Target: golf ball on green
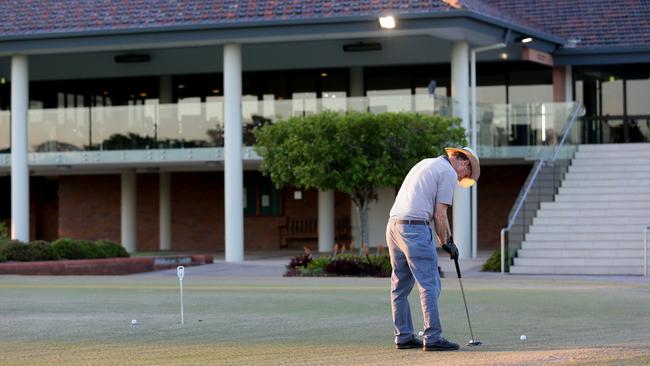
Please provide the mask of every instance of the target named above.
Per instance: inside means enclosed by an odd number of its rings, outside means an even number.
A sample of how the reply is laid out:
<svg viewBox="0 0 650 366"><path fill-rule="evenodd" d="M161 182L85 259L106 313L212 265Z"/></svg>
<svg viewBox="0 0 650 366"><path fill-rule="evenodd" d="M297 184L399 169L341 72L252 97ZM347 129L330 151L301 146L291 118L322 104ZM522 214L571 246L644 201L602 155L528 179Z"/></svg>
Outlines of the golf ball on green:
<svg viewBox="0 0 650 366"><path fill-rule="evenodd" d="M139 322L135 319L134 318L131 322L132 325L137 325L138 323Z"/></svg>
<svg viewBox="0 0 650 366"><path fill-rule="evenodd" d="M525 335L521 335L520 338L521 341L525 341L527 340L527 336Z"/></svg>

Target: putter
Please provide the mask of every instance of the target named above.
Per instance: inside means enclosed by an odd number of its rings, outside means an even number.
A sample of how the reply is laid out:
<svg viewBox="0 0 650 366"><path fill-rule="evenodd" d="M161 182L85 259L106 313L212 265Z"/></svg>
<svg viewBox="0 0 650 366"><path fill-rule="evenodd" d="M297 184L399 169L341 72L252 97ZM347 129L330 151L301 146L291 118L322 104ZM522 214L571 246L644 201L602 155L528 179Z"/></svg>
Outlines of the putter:
<svg viewBox="0 0 650 366"><path fill-rule="evenodd" d="M482 344L483 343L474 339L469 313L463 287L461 278L461 274L457 258L454 259L457 274L463 299L466 313L470 331L471 339L468 341L467 346L478 346Z"/></svg>

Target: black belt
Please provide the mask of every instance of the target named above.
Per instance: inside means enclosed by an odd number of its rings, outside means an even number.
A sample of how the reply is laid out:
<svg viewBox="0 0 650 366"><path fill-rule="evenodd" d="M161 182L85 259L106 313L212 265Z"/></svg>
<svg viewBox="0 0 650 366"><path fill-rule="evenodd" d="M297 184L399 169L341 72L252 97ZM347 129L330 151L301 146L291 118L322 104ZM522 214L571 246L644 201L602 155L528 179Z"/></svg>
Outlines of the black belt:
<svg viewBox="0 0 650 366"><path fill-rule="evenodd" d="M428 226L429 224L429 222L421 220L395 220L395 222L399 224L416 225L424 225Z"/></svg>

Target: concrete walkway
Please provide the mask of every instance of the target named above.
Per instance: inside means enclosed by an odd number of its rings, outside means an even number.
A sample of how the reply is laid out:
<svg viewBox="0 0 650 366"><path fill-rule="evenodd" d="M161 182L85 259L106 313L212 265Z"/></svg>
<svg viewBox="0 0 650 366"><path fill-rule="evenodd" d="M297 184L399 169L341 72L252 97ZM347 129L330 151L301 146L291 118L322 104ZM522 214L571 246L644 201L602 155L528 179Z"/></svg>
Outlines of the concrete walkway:
<svg viewBox="0 0 650 366"><path fill-rule="evenodd" d="M187 276L194 276L245 277L262 277L273 278L282 277L286 270L286 266L294 256L302 253L302 251L267 251L265 252L252 252L246 253L245 261L239 263L225 262L223 253L212 253L215 259L213 264L204 265L193 267L186 267L185 272ZM502 276L500 272L481 272L481 268L492 252L479 252L477 258L459 260L459 264L463 278L471 278L494 279L498 278L509 279L567 280L571 280L616 283L650 283L650 277L634 276L606 276L584 275L521 275L507 274ZM446 253L439 251L439 264L445 278L457 278L455 266ZM130 276L176 276L176 269L134 274ZM319 253L314 253L313 256L319 256Z"/></svg>

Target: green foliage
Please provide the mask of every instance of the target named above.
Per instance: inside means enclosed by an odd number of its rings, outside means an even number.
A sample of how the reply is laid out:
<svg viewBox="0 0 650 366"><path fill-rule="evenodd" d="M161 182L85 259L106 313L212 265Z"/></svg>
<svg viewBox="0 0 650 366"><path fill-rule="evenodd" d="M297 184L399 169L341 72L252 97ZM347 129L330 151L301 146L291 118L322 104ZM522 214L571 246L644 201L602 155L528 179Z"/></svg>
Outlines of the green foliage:
<svg viewBox="0 0 650 366"><path fill-rule="evenodd" d="M0 240L3 239L7 239L8 237L8 232L6 223L2 222L0 222Z"/></svg>
<svg viewBox="0 0 650 366"><path fill-rule="evenodd" d="M500 272L501 270L501 253L499 249L496 249L488 259L483 265L481 269L481 271L493 272Z"/></svg>
<svg viewBox="0 0 650 366"><path fill-rule="evenodd" d="M368 204L377 197L376 188L398 186L413 165L422 159L441 155L445 146L465 145L464 132L458 119L414 113L385 113L379 114L351 112L343 114L327 111L317 114L290 118L273 124L266 124L254 130L256 141L254 149L262 158L261 171L270 178L277 187L289 186L327 190L333 189L350 195L352 200L358 208L362 245L368 242Z"/></svg>
<svg viewBox="0 0 650 366"><path fill-rule="evenodd" d="M5 261L17 261L21 262L54 260L58 259L58 256L48 243L43 241L35 241L28 244L13 240L5 240L0 245L0 257L4 258Z"/></svg>
<svg viewBox="0 0 650 366"><path fill-rule="evenodd" d="M99 250L103 253L105 258L129 257L130 256L124 247L117 243L112 241L106 240L97 240L95 243Z"/></svg>
<svg viewBox="0 0 650 366"><path fill-rule="evenodd" d="M279 187L287 185L306 188L333 189L353 195L365 192L373 192L376 187L398 186L409 169L421 159L441 155L446 145L464 145L464 132L458 119L414 113L385 113L379 114L352 112L343 114L328 111L318 114L291 118L274 124L267 124L254 131L256 139L255 151L262 157L261 170Z"/></svg>
<svg viewBox="0 0 650 366"><path fill-rule="evenodd" d="M86 240L77 240L65 238L54 241L52 244L53 249L57 252L60 258L65 259L90 259L107 258L105 254L94 242Z"/></svg>
<svg viewBox="0 0 650 366"><path fill-rule="evenodd" d="M14 240L4 238L0 238L0 262L7 261L19 261L23 262L32 261L45 261L63 259L92 259L122 257L129 257L129 255L123 247L116 243L106 240L99 240L96 242L86 240L64 239L59 239L51 244L45 241L39 240L33 241L27 244Z"/></svg>
<svg viewBox="0 0 650 366"><path fill-rule="evenodd" d="M307 262L302 261L303 255L294 257L287 267L288 269L285 276L302 276L306 277L317 276L347 276L370 277L389 277L392 270L389 255L385 254L362 256L354 254L341 254L333 256L325 256L313 258ZM302 265L298 265L301 261L306 264Z"/></svg>

